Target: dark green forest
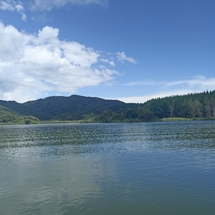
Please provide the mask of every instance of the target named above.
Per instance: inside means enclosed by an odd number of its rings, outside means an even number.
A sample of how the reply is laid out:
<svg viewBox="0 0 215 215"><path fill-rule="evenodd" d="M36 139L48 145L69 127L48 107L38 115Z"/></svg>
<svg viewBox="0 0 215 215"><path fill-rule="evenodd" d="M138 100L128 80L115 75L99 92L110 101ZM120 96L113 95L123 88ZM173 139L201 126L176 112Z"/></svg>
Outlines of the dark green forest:
<svg viewBox="0 0 215 215"><path fill-rule="evenodd" d="M213 119L215 116L215 91L208 92L191 94L180 96L174 96L163 98L159 98L150 100L143 104L137 104L130 108L122 109L118 111L114 112L110 111L105 111L102 115L97 117L98 121L112 122L119 121L126 121L131 122L138 121L136 122L142 121L146 122L153 121L158 121L162 119L177 119L181 118L190 120L193 119Z"/></svg>
<svg viewBox="0 0 215 215"><path fill-rule="evenodd" d="M57 96L40 99L23 103L18 103L14 101L4 101L0 100L0 123L6 124L11 123L19 124L20 123L26 123L24 124L58 121L94 122L104 122L108 123L113 122L147 122L176 119L194 120L197 119L215 119L215 91L207 92L205 92L178 96L174 96L163 98L158 98L150 100L142 104L130 103L130 104L115 100L107 100L99 98L79 96L73 95L69 97Z"/></svg>
<svg viewBox="0 0 215 215"><path fill-rule="evenodd" d="M182 96L175 96L163 98L153 99L147 102L143 105L144 108L153 112L156 117L161 118L178 117L191 118L214 118L215 116L215 91L209 92L208 91L202 93L190 94Z"/></svg>

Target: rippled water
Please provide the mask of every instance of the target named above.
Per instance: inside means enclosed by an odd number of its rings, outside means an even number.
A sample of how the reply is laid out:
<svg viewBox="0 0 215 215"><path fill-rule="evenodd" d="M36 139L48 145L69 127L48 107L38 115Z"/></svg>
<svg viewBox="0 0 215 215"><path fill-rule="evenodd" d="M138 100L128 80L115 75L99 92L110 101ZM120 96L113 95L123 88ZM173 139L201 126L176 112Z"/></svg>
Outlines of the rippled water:
<svg viewBox="0 0 215 215"><path fill-rule="evenodd" d="M149 123L111 124L72 124L48 125L4 126L0 126L0 215L50 214L57 215L67 214L108 215L112 214L123 215L129 214L160 215L215 215L215 121L210 121L200 122Z"/></svg>

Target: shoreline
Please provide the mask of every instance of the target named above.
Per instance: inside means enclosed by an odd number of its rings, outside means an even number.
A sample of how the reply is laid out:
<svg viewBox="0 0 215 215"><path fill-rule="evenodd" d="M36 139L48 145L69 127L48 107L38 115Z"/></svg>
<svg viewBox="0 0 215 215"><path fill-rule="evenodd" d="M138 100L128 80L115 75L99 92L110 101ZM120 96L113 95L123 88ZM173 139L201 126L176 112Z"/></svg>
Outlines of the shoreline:
<svg viewBox="0 0 215 215"><path fill-rule="evenodd" d="M54 121L41 121L25 123L17 123L13 122L9 123L0 123L0 126L9 125L33 125L58 124L80 124L87 123L85 124L92 123L106 123L104 124L113 123L148 123L144 121L122 121L104 122L100 122L92 120L66 120L64 121L58 120ZM170 122L187 121L211 121L215 120L215 118L184 118L177 117L173 118L163 118L158 120L152 121L149 122Z"/></svg>

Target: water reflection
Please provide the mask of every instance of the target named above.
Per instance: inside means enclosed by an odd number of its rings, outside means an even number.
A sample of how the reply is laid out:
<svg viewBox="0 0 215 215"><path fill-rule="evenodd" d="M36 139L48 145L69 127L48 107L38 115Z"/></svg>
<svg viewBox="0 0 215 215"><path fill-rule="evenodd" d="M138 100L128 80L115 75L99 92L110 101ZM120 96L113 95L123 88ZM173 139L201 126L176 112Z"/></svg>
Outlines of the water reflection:
<svg viewBox="0 0 215 215"><path fill-rule="evenodd" d="M60 160L28 162L21 162L20 164L10 163L5 168L1 168L0 185L0 193L1 201L0 206L2 214L17 214L17 208L21 209L20 214L37 214L38 212L42 214L51 214L60 210L62 214L63 208L72 207L77 208L78 211L85 202L92 198L94 199L99 198L105 185L101 179L108 177L110 181L117 180L114 163L110 161L108 162L101 162L101 158L95 156L94 158L90 157L80 157L69 161L67 160ZM9 168L11 172L7 172ZM34 207L33 211L30 210Z"/></svg>
<svg viewBox="0 0 215 215"><path fill-rule="evenodd" d="M196 122L192 123L153 123L115 124L81 124L47 125L15 126L0 126L0 152L1 158L7 159L11 159L31 157L48 157L77 155L83 153L123 153L127 151L160 150L195 150L193 149L215 150L215 122L203 122L201 123Z"/></svg>
<svg viewBox="0 0 215 215"><path fill-rule="evenodd" d="M122 124L77 124L55 125L7 126L0 126L0 214L102 214L133 214L135 209L135 214L179 214L212 215L215 210L215 122L206 122L170 123L144 123Z"/></svg>

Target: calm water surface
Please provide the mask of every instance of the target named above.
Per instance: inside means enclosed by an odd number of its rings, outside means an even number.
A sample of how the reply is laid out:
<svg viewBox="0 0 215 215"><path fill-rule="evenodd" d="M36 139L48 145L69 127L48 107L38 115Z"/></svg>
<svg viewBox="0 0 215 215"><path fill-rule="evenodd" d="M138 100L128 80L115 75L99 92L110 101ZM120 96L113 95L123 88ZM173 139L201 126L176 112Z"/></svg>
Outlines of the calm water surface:
<svg viewBox="0 0 215 215"><path fill-rule="evenodd" d="M0 215L71 215L108 215L112 214L121 215L158 215L215 215L215 122L209 121L202 122L147 123L117 124L72 124L50 125L6 126L0 126Z"/></svg>

